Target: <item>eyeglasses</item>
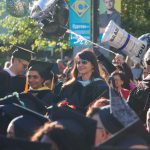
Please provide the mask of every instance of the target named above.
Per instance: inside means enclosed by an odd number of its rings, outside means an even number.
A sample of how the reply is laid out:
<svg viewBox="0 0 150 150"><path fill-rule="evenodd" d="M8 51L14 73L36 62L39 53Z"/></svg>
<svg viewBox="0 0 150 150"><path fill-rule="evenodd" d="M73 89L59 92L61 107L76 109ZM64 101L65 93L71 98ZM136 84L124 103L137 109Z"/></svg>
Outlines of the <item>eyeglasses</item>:
<svg viewBox="0 0 150 150"><path fill-rule="evenodd" d="M23 61L19 59L19 61L22 65L24 69L27 69L28 65L22 62Z"/></svg>
<svg viewBox="0 0 150 150"><path fill-rule="evenodd" d="M146 64L149 65L150 65L150 59L148 60L146 60Z"/></svg>
<svg viewBox="0 0 150 150"><path fill-rule="evenodd" d="M88 63L88 60L84 60L82 59L83 60L78 60L77 63L77 65L81 64L81 63L85 65L86 64Z"/></svg>
<svg viewBox="0 0 150 150"><path fill-rule="evenodd" d="M23 63L24 62L21 62L23 66L24 69L27 69L28 65Z"/></svg>

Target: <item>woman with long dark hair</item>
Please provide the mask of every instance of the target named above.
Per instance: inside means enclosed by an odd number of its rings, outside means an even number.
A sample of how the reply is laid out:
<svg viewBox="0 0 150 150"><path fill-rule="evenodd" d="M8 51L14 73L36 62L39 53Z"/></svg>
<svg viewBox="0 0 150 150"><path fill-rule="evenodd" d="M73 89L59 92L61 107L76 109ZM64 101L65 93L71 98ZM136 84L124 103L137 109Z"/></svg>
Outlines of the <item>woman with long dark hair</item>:
<svg viewBox="0 0 150 150"><path fill-rule="evenodd" d="M96 99L100 97L104 97L108 98L108 87L106 83L102 79L100 76L97 60L95 55L93 51L86 49L78 53L77 54L74 59L74 65L71 73L71 77L70 80L65 83L62 88L61 93L61 100L66 100L69 104L70 105L74 105L79 112L85 113L86 109L87 109L88 105Z"/></svg>

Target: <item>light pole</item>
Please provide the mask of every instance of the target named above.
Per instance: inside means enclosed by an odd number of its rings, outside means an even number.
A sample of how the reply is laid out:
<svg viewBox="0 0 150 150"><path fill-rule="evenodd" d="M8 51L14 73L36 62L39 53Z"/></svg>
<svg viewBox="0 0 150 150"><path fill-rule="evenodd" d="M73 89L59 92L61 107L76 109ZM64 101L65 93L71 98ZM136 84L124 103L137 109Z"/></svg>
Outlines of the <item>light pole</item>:
<svg viewBox="0 0 150 150"><path fill-rule="evenodd" d="M99 0L91 0L91 7L92 5L91 9L92 7L91 16L91 40L93 43L97 43L99 34L99 28L98 23L99 11L98 13L99 5ZM93 44L93 46L92 46L94 51L96 51L97 47Z"/></svg>

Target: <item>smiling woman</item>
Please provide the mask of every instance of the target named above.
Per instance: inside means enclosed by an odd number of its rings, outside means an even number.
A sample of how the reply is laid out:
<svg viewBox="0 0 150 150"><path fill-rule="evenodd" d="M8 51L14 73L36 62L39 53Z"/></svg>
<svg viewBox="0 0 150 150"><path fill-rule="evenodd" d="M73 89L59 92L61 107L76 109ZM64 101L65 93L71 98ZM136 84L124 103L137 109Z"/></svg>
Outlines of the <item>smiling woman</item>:
<svg viewBox="0 0 150 150"><path fill-rule="evenodd" d="M61 100L62 100L66 99L70 105L72 105L76 106L77 110L80 112L85 113L86 110L89 104L93 101L98 97L104 97L108 98L108 87L106 83L102 79L100 76L97 60L95 55L93 51L85 49L78 53L74 59L74 65L73 69L71 73L71 77L69 81L68 81L64 84L60 94Z"/></svg>
<svg viewBox="0 0 150 150"><path fill-rule="evenodd" d="M32 60L30 64L29 63L29 68L27 72L27 79L29 86L29 90L26 92L28 92L40 99L44 105L48 107L48 106L52 105L55 101L56 100L56 96L53 94L52 89L50 89L47 85L46 87L44 83L48 80L50 81L50 86L53 82L53 71L52 73L51 69L53 65L51 63L47 62L38 61Z"/></svg>

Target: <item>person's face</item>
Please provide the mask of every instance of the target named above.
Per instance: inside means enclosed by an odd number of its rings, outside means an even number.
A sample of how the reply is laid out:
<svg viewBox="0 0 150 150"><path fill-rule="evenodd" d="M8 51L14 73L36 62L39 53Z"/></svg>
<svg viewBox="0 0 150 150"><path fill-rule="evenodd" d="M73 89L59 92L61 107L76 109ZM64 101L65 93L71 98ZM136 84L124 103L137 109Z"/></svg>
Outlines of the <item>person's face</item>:
<svg viewBox="0 0 150 150"><path fill-rule="evenodd" d="M28 68L29 62L25 60L21 59L17 59L19 58L15 59L15 67L17 75L23 74L26 70Z"/></svg>
<svg viewBox="0 0 150 150"><path fill-rule="evenodd" d="M114 78L113 76L115 83L115 87L117 88L121 88L123 84L123 82L120 77L119 75L114 75Z"/></svg>
<svg viewBox="0 0 150 150"><path fill-rule="evenodd" d="M33 89L37 89L42 87L44 82L44 80L39 74L37 71L28 71L27 74L27 78L29 86Z"/></svg>
<svg viewBox="0 0 150 150"><path fill-rule="evenodd" d="M79 58L77 62L77 67L78 71L81 76L84 75L88 74L92 74L93 70L93 66L91 62L87 60L84 60Z"/></svg>
<svg viewBox="0 0 150 150"><path fill-rule="evenodd" d="M104 2L107 10L108 9L109 10L114 9L114 0L104 0Z"/></svg>

